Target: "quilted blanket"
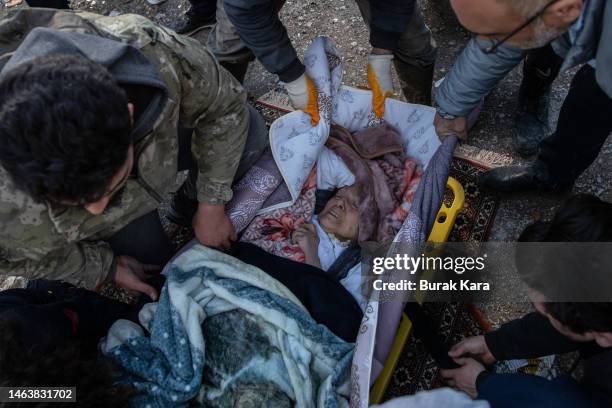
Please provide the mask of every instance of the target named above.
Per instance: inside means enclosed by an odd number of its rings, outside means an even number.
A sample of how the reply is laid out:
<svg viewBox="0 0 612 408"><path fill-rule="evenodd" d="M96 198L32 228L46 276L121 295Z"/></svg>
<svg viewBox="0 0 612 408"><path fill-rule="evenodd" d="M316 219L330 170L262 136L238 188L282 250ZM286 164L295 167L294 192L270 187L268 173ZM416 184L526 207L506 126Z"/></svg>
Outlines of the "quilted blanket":
<svg viewBox="0 0 612 408"><path fill-rule="evenodd" d="M279 208L260 215L254 218L241 237L240 241L254 244L272 254L298 262L305 262L305 256L302 249L292 241L292 234L299 225L310 222L314 213L316 197L316 167L314 167L306 181L296 201L289 207Z"/></svg>
<svg viewBox="0 0 612 408"><path fill-rule="evenodd" d="M167 280L158 302L145 305L139 316L142 327L126 320L119 320L112 326L102 344L103 353L121 368L118 383L131 384L140 393L131 400L134 407L216 406L223 407L265 406L284 407L348 407L349 374L354 345L339 339L324 326L317 324L289 290L260 270L222 253L202 246L196 245L178 257L167 270Z"/></svg>

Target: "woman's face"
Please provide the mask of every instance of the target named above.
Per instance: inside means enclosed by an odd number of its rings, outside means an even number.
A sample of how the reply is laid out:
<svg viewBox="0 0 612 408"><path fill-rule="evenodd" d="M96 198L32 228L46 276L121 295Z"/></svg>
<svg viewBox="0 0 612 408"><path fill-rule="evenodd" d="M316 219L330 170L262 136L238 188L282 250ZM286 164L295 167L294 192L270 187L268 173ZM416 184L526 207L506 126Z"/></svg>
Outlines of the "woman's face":
<svg viewBox="0 0 612 408"><path fill-rule="evenodd" d="M356 241L358 237L359 209L359 198L356 186L351 186L342 188L329 200L323 210L319 215L319 222L321 226L327 233L335 235L339 240L345 240Z"/></svg>

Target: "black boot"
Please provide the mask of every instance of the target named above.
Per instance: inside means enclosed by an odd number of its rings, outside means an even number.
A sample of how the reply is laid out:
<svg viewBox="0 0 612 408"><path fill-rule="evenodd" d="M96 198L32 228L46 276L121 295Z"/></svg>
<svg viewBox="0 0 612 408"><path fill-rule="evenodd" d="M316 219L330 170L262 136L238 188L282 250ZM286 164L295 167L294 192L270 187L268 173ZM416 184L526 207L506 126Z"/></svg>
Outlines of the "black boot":
<svg viewBox="0 0 612 408"><path fill-rule="evenodd" d="M523 68L523 79L519 91L518 105L515 118L516 136L515 144L517 152L523 156L530 156L537 153L540 142L552 132L549 126L549 108L551 85L558 74L563 61L553 50L551 46L547 46L531 51L525 60Z"/></svg>
<svg viewBox="0 0 612 408"><path fill-rule="evenodd" d="M405 100L409 103L431 106L432 83L434 70L434 64L425 67L421 67L407 64L395 58L394 63L401 84L402 90Z"/></svg>
<svg viewBox="0 0 612 408"><path fill-rule="evenodd" d="M551 129L548 124L548 118L549 98L550 90L549 90L536 101L519 101L519 105L516 114L515 121L516 133L515 146L516 150L521 156L526 157L531 156L537 153L540 142L551 133Z"/></svg>
<svg viewBox="0 0 612 408"><path fill-rule="evenodd" d="M197 196L195 182L189 177L173 196L166 218L173 223L184 227L191 228L193 218L197 212L198 206Z"/></svg>
<svg viewBox="0 0 612 408"><path fill-rule="evenodd" d="M228 71L242 84L246 75L248 69L249 63L249 59L244 61L234 62L225 62L227 61L220 62L220 65Z"/></svg>
<svg viewBox="0 0 612 408"><path fill-rule="evenodd" d="M477 180L478 186L483 190L491 190L499 192L513 193L533 191L542 192L564 192L570 189L573 185L573 181L565 180L559 180L551 177L546 165L543 162L538 161L528 166L508 166L496 168L480 174Z"/></svg>
<svg viewBox="0 0 612 408"><path fill-rule="evenodd" d="M175 25L174 30L179 34L190 35L196 32L198 29L211 26L215 24L216 20L216 16L214 13L210 15L203 15L195 13L194 11L190 9L184 15L180 21Z"/></svg>

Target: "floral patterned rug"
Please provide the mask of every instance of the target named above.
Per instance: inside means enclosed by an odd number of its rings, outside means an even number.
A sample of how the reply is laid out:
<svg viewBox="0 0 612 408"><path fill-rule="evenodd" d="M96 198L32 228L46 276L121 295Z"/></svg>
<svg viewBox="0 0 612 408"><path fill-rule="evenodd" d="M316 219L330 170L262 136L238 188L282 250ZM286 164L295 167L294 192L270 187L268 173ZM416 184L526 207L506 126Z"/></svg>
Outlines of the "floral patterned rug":
<svg viewBox="0 0 612 408"><path fill-rule="evenodd" d="M439 373L439 368L435 360L429 353L423 342L414 336L410 336L403 351L383 399L387 400L396 397L413 394L417 392L443 386ZM436 333L442 342L448 346L455 344L466 337L483 334L484 332L472 308L463 304L435 302L424 304L423 311L431 327L436 327Z"/></svg>
<svg viewBox="0 0 612 408"><path fill-rule="evenodd" d="M465 194L464 208L458 216L448 241L456 242L485 241L492 225L499 200L496 196L480 192L475 182L477 173L487 170L485 166L465 158L455 157L451 167L451 176L458 180L464 188ZM437 363L429 353L421 340L412 335L404 349L384 398L384 400L442 386ZM470 305L437 302L425 304L423 309L431 327L435 328L436 333L442 342L448 346L452 345L467 337L482 334L488 329L486 321L478 309ZM450 203L453 195L448 191L444 201Z"/></svg>
<svg viewBox="0 0 612 408"><path fill-rule="evenodd" d="M487 170L482 166L465 159L455 157L451 166L451 176L458 180L464 189L465 195L464 207L458 216L448 241L457 242L486 241L488 235L495 216L499 199L496 195L482 193L478 188L475 181L478 173ZM452 199L452 194L448 191L444 201L449 204Z"/></svg>

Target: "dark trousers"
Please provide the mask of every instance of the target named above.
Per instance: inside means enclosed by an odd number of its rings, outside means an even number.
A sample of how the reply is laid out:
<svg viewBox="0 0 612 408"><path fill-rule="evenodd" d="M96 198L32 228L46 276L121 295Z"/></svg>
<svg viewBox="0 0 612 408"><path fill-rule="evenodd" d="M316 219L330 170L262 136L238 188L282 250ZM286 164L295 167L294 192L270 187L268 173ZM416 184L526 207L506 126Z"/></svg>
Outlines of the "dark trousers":
<svg viewBox="0 0 612 408"><path fill-rule="evenodd" d="M556 182L572 182L593 163L607 138L612 131L612 99L598 86L595 76L595 71L590 65L585 65L577 72L572 81L570 89L561 109L555 132L541 143L538 160L546 164L552 179Z"/></svg>
<svg viewBox="0 0 612 408"><path fill-rule="evenodd" d="M558 75L564 59L557 55L549 43L546 46L532 50L528 54L524 61L523 68L523 77L519 92L519 105L521 105L528 111L537 112L540 104L540 99L548 90Z"/></svg>
<svg viewBox="0 0 612 408"><path fill-rule="evenodd" d="M159 214L157 209L133 221L120 230L107 241L115 254L119 256L123 255L130 256L145 264L158 265L162 267L170 260L176 251L176 247L169 238L162 226Z"/></svg>
<svg viewBox="0 0 612 408"><path fill-rule="evenodd" d="M31 7L49 8L58 9L69 9L69 4L68 0L27 0L28 5Z"/></svg>
<svg viewBox="0 0 612 408"><path fill-rule="evenodd" d="M205 17L206 16L214 17L216 14L216 4L217 4L216 0L189 0L191 7L191 12L198 15Z"/></svg>
<svg viewBox="0 0 612 408"><path fill-rule="evenodd" d="M572 408L576 407L591 408L606 406L603 402L598 400L585 388L569 377L564 376L550 380L533 375L521 374L494 374L485 378L478 386L478 399L486 400L494 408Z"/></svg>
<svg viewBox="0 0 612 408"><path fill-rule="evenodd" d="M191 11L195 14L202 16L207 16L214 17L216 14L217 4L217 0L189 0L191 7ZM280 10L285 0L279 0L275 1L277 9ZM40 0L38 1L44 1Z"/></svg>
<svg viewBox="0 0 612 408"><path fill-rule="evenodd" d="M45 349L63 345L75 340L83 354L96 356L98 340L107 334L109 328L117 319L128 319L137 323L138 313L143 304L129 305L107 298L91 291L77 288L69 284L57 281L35 280L29 282L28 289L11 289L0 292L0 319L18 325L22 336L21 341L26 348L40 348Z"/></svg>

